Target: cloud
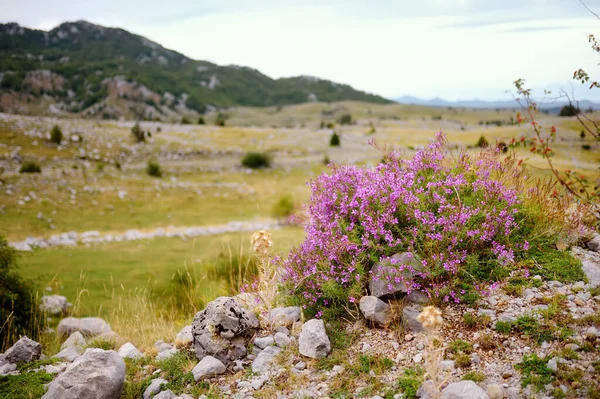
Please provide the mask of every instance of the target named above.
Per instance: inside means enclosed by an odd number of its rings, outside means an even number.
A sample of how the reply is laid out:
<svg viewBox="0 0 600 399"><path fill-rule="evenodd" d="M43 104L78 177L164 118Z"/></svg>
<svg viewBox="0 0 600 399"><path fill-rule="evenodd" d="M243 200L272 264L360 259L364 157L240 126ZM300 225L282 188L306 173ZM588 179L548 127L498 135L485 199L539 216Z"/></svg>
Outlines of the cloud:
<svg viewBox="0 0 600 399"><path fill-rule="evenodd" d="M535 32L548 31L567 30L574 29L574 27L568 26L525 26L521 27L517 27L504 30L504 32L511 33L518 33Z"/></svg>

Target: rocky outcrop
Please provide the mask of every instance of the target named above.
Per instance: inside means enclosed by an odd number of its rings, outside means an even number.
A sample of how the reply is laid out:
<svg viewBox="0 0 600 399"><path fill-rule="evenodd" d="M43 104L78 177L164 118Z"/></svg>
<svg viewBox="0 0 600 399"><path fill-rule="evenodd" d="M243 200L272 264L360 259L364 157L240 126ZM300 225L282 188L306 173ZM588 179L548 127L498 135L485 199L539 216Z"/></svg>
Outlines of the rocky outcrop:
<svg viewBox="0 0 600 399"><path fill-rule="evenodd" d="M244 308L232 297L220 297L208 304L206 308L195 315L192 325L193 345L197 357L200 361L206 356L212 356L227 364L245 356L247 341L258 329L259 323L254 314Z"/></svg>
<svg viewBox="0 0 600 399"><path fill-rule="evenodd" d="M331 350L331 345L325 329L323 321L319 319L312 319L305 323L302 327L299 337L299 353L309 358L319 359L327 356Z"/></svg>
<svg viewBox="0 0 600 399"><path fill-rule="evenodd" d="M125 377L125 364L122 358L115 352L95 348L86 350L84 354L75 360L67 369L48 385L48 390L42 399L115 399L119 398L123 388Z"/></svg>
<svg viewBox="0 0 600 399"><path fill-rule="evenodd" d="M77 331L88 336L94 336L112 332L112 329L106 321L97 317L86 317L82 318L68 317L60 321L57 327L57 333L61 335L69 335Z"/></svg>

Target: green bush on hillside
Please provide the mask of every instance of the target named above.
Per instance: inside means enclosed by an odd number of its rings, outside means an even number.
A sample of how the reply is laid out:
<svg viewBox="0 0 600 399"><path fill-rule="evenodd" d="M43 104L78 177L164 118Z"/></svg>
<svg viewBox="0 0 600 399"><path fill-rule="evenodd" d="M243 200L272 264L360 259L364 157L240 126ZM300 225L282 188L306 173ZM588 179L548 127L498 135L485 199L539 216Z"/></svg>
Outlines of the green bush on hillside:
<svg viewBox="0 0 600 399"><path fill-rule="evenodd" d="M148 161L147 168L147 174L153 177L161 177L162 175L162 171L159 163L155 161Z"/></svg>
<svg viewBox="0 0 600 399"><path fill-rule="evenodd" d="M243 157L241 162L244 167L252 169L268 168L271 164L271 160L268 154L253 152L249 152Z"/></svg>
<svg viewBox="0 0 600 399"><path fill-rule="evenodd" d="M0 235L0 319L2 324L0 326L0 352L5 350L23 335L35 339L39 332L40 319L39 304L37 300L33 284L19 276L15 271L17 264L17 251L9 245L7 241Z"/></svg>
<svg viewBox="0 0 600 399"><path fill-rule="evenodd" d="M352 115L350 114L345 114L340 117L339 122L342 125L348 125L352 124Z"/></svg>
<svg viewBox="0 0 600 399"><path fill-rule="evenodd" d="M141 128L139 124L140 123L136 123L131 130L132 135L133 135L135 140L139 143L147 141L146 140L146 134Z"/></svg>
<svg viewBox="0 0 600 399"><path fill-rule="evenodd" d="M569 104L564 106L560 109L559 116L564 117L569 117L574 116L580 113L580 109L571 104Z"/></svg>
<svg viewBox="0 0 600 399"><path fill-rule="evenodd" d="M201 115L198 119L198 120L197 124L200 125L204 125L205 123L205 121L203 117Z"/></svg>
<svg viewBox="0 0 600 399"><path fill-rule="evenodd" d="M28 161L23 163L19 171L21 173L41 173L41 168L39 164L33 161Z"/></svg>
<svg viewBox="0 0 600 399"><path fill-rule="evenodd" d="M292 196L286 194L281 196L274 206L273 209L273 215L277 218L287 218L291 216L294 212L295 208L294 200L293 200Z"/></svg>
<svg viewBox="0 0 600 399"><path fill-rule="evenodd" d="M63 137L63 134L61 129L58 125L54 125L51 131L50 137L50 141L58 145L60 145L62 141Z"/></svg>
<svg viewBox="0 0 600 399"><path fill-rule="evenodd" d="M482 148L487 147L489 146L489 142L487 140L484 136L480 136L476 144L476 146Z"/></svg>
<svg viewBox="0 0 600 399"><path fill-rule="evenodd" d="M339 135L335 132L334 132L330 139L330 146L332 147L336 147L341 145L341 141Z"/></svg>

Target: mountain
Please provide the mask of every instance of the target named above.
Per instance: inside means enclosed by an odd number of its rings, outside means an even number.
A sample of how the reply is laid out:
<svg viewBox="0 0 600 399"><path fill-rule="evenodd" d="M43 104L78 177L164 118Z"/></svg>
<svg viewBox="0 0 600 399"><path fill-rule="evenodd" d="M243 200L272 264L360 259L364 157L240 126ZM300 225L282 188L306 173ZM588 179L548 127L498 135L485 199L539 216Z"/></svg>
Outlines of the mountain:
<svg viewBox="0 0 600 399"><path fill-rule="evenodd" d="M140 36L121 29L104 27L84 21L64 23L48 32L26 28L14 23L0 24L0 110L32 112L36 105L50 104L49 109L54 112L74 112L91 116L102 116L110 118L131 114L138 117L160 118L189 113L197 113L234 106L278 106L313 101L333 101L352 100L376 103L390 103L388 99L356 90L347 85L308 76L273 79L254 69L235 65L221 66L210 62L194 60Z"/></svg>
<svg viewBox="0 0 600 399"><path fill-rule="evenodd" d="M507 109L514 109L521 107L514 99L508 100L488 101L476 100L467 100L449 101L437 97L432 99L423 99L411 96L404 96L394 99L395 102L403 104L423 105L433 107L475 108L481 108L494 109L498 108ZM552 112L558 113L561 107L569 103L565 100L558 100L556 101L547 101L543 103L540 108ZM600 109L600 104L587 100L583 100L579 102L579 107L584 110L589 109Z"/></svg>

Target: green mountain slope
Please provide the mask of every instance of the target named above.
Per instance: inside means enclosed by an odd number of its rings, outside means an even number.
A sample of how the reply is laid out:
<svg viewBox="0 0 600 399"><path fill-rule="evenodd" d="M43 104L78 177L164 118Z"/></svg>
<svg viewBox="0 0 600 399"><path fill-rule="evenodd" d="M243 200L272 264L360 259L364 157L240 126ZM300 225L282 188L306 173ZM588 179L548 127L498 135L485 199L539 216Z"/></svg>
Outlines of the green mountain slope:
<svg viewBox="0 0 600 399"><path fill-rule="evenodd" d="M300 77L273 79L251 68L235 66L220 66L209 62L193 60L177 52L165 48L141 36L117 28L108 28L82 21L64 23L48 32L26 28L13 23L0 24L0 93L2 97L0 107L9 108L11 104L51 99L57 108L66 112L80 112L92 115L114 116L126 112L119 108L135 109L144 116L160 117L171 113L204 112L208 109L235 106L268 106L293 104L311 101L332 101L353 100L377 103L390 103L386 98L355 90L350 86L310 77Z"/></svg>

